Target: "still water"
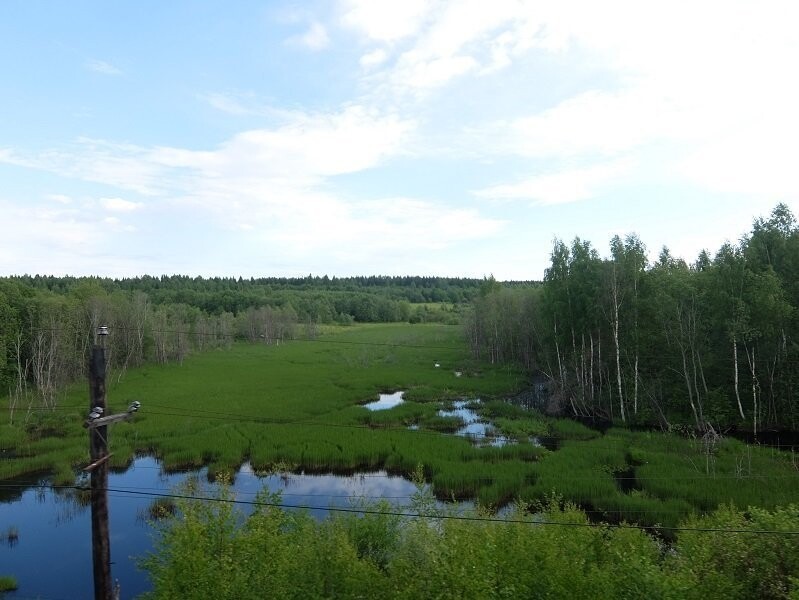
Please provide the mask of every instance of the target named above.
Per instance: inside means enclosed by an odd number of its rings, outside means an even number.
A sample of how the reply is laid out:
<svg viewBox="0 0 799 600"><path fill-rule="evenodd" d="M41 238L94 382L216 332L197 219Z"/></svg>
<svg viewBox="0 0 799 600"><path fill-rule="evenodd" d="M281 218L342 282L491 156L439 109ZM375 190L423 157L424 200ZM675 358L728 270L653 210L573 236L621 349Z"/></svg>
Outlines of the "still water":
<svg viewBox="0 0 799 600"><path fill-rule="evenodd" d="M21 482L28 485L20 488L0 488L0 535L12 527L18 531L18 539L14 544L0 543L0 575L13 575L18 581L19 591L7 593L6 598L80 599L93 597L90 510L73 490L54 490L47 488L48 479L31 476ZM198 477L200 482L207 482L207 471L203 469L192 473L164 474L155 458L141 457L126 472L109 475L109 494L112 576L120 582L123 598L133 598L151 589L146 574L137 569L137 560L152 550L155 532L147 517L147 510L155 498L140 493L168 494L190 477ZM402 477L390 476L384 471L349 475L312 475L287 473L259 476L246 463L236 475L231 489L237 500L254 500L257 493L265 489L282 492L284 505L318 507L308 512L322 519L331 507L351 507L353 498L376 499L383 498L397 505L406 505L417 487ZM439 416L458 417L463 423L455 434L469 438L477 446L501 446L516 442L502 435L476 412L479 400L454 401L451 410L439 410ZM368 410L386 410L404 403L403 392L381 395L377 401L364 405ZM244 513L249 512L246 505L237 505Z"/></svg>
<svg viewBox="0 0 799 600"><path fill-rule="evenodd" d="M390 394L379 394L379 400L362 405L369 410L374 411L391 409L403 403L404 401L403 397L404 391L400 391Z"/></svg>
<svg viewBox="0 0 799 600"><path fill-rule="evenodd" d="M462 425L454 434L469 438L475 445L485 447L489 446L498 447L516 443L515 440L501 434L492 423L485 420L472 408L480 403L479 399L473 400L463 400L455 401L451 410L439 410L438 415L444 417L457 417L462 421Z"/></svg>
<svg viewBox="0 0 799 600"><path fill-rule="evenodd" d="M14 544L0 543L0 575L14 575L19 585L19 591L7 593L4 598L80 599L93 597L90 509L81 503L73 490L54 490L43 487L31 487L14 496L0 496L0 533L14 526L20 535ZM201 482L207 482L205 469L189 474L164 474L155 458L138 458L126 472L109 475L109 489L120 491L109 492L112 576L121 583L122 598L132 598L150 589L146 574L137 569L136 559L151 551L155 532L145 517L153 497L126 494L125 490L138 492L169 493L189 477L198 476ZM384 471L347 476L294 474L288 473L259 477L246 463L236 476L231 488L237 500L254 500L257 493L265 488L273 492L282 491L285 505L320 507L309 512L320 519L326 515L328 507L350 507L352 497L373 498L383 497L396 504L407 504L416 487L406 479L389 475ZM26 482L47 484L47 480L33 477ZM239 506L246 513L247 506Z"/></svg>

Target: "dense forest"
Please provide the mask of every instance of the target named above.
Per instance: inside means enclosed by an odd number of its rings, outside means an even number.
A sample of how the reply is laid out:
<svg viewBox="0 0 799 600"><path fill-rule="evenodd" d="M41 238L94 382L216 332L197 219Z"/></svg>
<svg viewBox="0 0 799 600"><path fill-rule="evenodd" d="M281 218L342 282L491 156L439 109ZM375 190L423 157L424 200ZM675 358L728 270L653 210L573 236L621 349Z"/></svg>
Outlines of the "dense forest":
<svg viewBox="0 0 799 600"><path fill-rule="evenodd" d="M474 354L496 362L519 362L548 376L553 392L549 410L581 415L594 415L634 424L687 425L700 430L736 425L758 430L764 427L798 428L799 404L795 401L799 367L799 227L788 207L780 203L768 217L755 220L751 231L737 243L726 242L713 256L704 250L692 265L662 249L657 260L650 264L646 247L635 234L611 239L609 256L604 259L590 243L577 238L569 245L556 239L542 286L512 290L493 282L475 301L475 311L466 328Z"/></svg>
<svg viewBox="0 0 799 600"><path fill-rule="evenodd" d="M208 278L177 275L156 277L148 276L122 279L28 276L9 278L25 286L62 295L70 293L77 286L88 281L93 282L107 294L118 292L144 292L152 304L185 304L199 309L209 314L238 313L250 308L263 306L265 302L274 306L290 304L301 314L318 314L323 322L331 321L338 314L349 314L358 321L367 322L384 321L372 306L361 307L363 296L415 303L461 303L471 301L479 291L480 279L407 276L369 276L344 278L309 275L303 278Z"/></svg>

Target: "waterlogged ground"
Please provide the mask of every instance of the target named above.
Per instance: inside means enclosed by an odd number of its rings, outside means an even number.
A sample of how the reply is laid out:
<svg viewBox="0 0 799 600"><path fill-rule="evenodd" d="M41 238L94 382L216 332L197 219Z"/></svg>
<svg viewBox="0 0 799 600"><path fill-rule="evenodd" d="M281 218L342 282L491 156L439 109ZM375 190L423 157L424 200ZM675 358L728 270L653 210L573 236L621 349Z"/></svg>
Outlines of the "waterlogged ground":
<svg viewBox="0 0 799 600"><path fill-rule="evenodd" d="M487 446L500 447L518 442L500 433L492 422L484 420L475 409L480 403L479 399L473 400L459 400L452 403L453 407L449 410L439 410L438 415L442 417L453 417L461 420L463 424L454 434L468 438L477 446Z"/></svg>
<svg viewBox="0 0 799 600"><path fill-rule="evenodd" d="M161 467L198 473L200 480L247 465L236 475L233 491L240 500L252 499L265 483L270 490L283 490L285 504L314 506L319 517L327 506L347 506L349 496L379 496L402 505L414 489L409 481L389 474L411 474L421 466L434 494L440 499L473 500L494 509L519 498L531 507L554 496L591 510L592 518L674 528L691 514L704 513L731 502L738 508L785 506L799 498L799 464L792 453L749 445L727 438L708 446L701 439L610 427L598 431L571 420L550 418L503 401L528 385L522 374L471 361L458 328L442 326L382 326L348 328L317 341L298 341L277 346L237 344L231 349L198 354L181 365L151 365L109 377L109 409L118 411L137 398L143 405L133 421L112 427L112 466L124 468L138 455L157 455L161 462L138 458L128 472L112 475L110 500L114 574L122 582L124 598L141 592L147 585L131 558L150 549L152 531L143 517L153 499L130 491L167 492L189 476L162 474ZM19 530L19 541L12 547L0 545L0 575L15 575L21 586L16 597L89 598L91 570L89 513L74 494L14 486L36 483L42 470L52 474L55 484L72 484L76 469L86 464L86 389L83 383L69 390L56 413L32 413L27 426L0 424L0 539L10 526ZM258 468L278 465L281 471L340 475L273 475L259 478L248 465ZM404 390L379 398L377 390ZM52 576L41 578L43 560Z"/></svg>
<svg viewBox="0 0 799 600"><path fill-rule="evenodd" d="M0 571L15 576L19 584L19 591L6 594L5 598L89 598L93 596L90 511L85 494L71 489L54 490L46 487L30 487L20 495L0 497L0 531L13 525L18 530L19 538L14 544L0 543ZM155 533L148 514L155 497L146 494L170 494L189 478L195 476L204 487L209 487L206 469L189 473L165 474L155 458L137 458L125 473L111 473L109 482L109 504L113 577L121 582L123 597L130 598L149 590L149 583L145 574L137 569L136 560L152 550ZM358 473L349 476L281 473L260 476L246 463L236 475L231 488L236 500L251 502L261 490L281 491L283 505L311 507L308 512L319 518L326 516L330 507L352 508L359 499L371 501L381 498L398 505L407 505L417 488L411 481L384 472ZM254 508L242 503L239 507L246 515ZM47 564L47 576L43 577L43 564ZM41 478L36 483L47 484L47 478Z"/></svg>

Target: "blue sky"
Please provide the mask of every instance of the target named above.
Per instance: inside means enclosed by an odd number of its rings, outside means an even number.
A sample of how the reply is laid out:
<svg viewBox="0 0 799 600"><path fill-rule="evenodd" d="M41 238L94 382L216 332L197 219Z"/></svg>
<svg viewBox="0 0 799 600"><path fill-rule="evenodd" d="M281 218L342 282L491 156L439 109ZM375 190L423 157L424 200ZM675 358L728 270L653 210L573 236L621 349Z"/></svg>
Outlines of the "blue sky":
<svg viewBox="0 0 799 600"><path fill-rule="evenodd" d="M736 240L780 201L799 213L797 35L799 7L795 2L651 2L342 0L325 2L130 2L9 0L0 4L0 216L0 274L32 273L121 276L172 274L240 276L411 274L536 279L542 277L554 237L590 239L603 255L613 234L638 233L655 257L664 244L690 262L703 247L714 251L725 239Z"/></svg>

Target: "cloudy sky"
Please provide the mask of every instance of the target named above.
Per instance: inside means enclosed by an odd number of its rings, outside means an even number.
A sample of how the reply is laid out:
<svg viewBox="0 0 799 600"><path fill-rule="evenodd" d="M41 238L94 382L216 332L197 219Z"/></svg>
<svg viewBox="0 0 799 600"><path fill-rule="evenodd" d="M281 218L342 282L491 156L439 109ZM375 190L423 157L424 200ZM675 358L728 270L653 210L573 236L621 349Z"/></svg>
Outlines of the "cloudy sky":
<svg viewBox="0 0 799 600"><path fill-rule="evenodd" d="M782 201L799 213L799 76L799 2L680 1L386 0L215 2L145 0L133 2L6 0L0 12L0 275L30 273L120 276L174 274L223 276L409 274L535 279L542 277L554 237L590 239L604 255L611 235L638 232L654 257L663 245L689 260L747 232L752 220Z"/></svg>

